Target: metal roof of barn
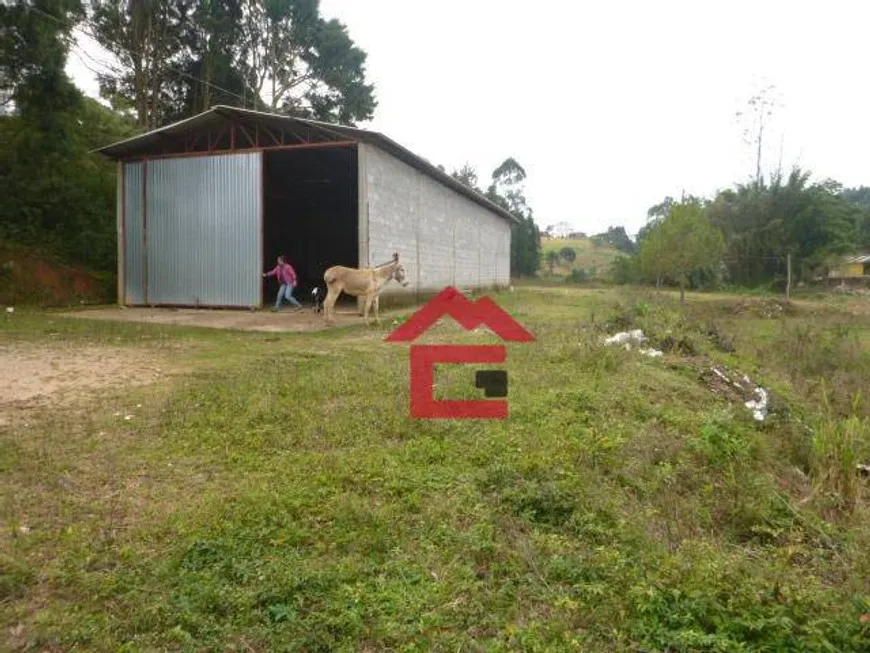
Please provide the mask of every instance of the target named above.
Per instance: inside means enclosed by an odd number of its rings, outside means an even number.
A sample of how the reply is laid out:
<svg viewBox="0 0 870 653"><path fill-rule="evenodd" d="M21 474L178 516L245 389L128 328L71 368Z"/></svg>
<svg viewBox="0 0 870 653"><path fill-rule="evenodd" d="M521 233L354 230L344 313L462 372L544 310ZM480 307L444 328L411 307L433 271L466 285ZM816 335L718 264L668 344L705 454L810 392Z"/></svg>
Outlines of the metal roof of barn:
<svg viewBox="0 0 870 653"><path fill-rule="evenodd" d="M185 138L197 132L220 126L229 121L235 121L257 131L257 149L269 150L293 145L284 143L284 131L289 130L291 135L308 144L319 143L361 142L377 146L393 156L503 218L513 222L520 222L516 217L484 196L454 178L426 160L379 132L341 125L224 105L217 105L201 113L140 135L111 144L95 150L110 159L119 160L156 155L166 155L165 147L168 141ZM269 129L282 133L281 141L271 145L259 145L259 128L263 128L274 139ZM255 144L251 143L252 148L240 148L238 152L253 148ZM300 128L304 129L304 137L299 132ZM246 131L245 136L250 139L250 134ZM187 152L192 155L198 152Z"/></svg>
<svg viewBox="0 0 870 653"><path fill-rule="evenodd" d="M870 254L865 254L863 255L859 255L850 257L845 260L846 265L847 264L862 263L866 263L870 262Z"/></svg>

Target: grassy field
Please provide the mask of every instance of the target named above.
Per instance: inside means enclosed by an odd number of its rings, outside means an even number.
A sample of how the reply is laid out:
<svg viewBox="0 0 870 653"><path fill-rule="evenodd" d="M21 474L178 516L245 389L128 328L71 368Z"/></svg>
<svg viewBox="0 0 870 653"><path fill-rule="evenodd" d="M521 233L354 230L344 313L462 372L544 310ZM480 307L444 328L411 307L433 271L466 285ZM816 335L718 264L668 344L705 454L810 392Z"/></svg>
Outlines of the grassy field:
<svg viewBox="0 0 870 653"><path fill-rule="evenodd" d="M533 344L509 344L510 419L503 421L413 421L408 415L408 347L382 343L387 327L354 326L316 334L268 334L73 320L46 313L18 313L0 322L0 351L30 357L44 351L126 350L174 373L146 386L111 385L69 401L15 406L0 429L0 645L6 650L183 651L870 651L870 534L866 484L854 467L870 457L867 393L870 370L870 309L866 300L795 301L788 307L770 299L691 294L681 310L673 293L522 287L493 297L537 336ZM746 373L772 392L771 414L762 423L709 377L712 364ZM602 337L627 328L641 328L666 355L657 359L601 344ZM436 372L438 397L476 396L472 369L458 366ZM448 319L426 338L431 341L493 343L492 335L459 332Z"/></svg>
<svg viewBox="0 0 870 653"><path fill-rule="evenodd" d="M613 261L625 254L608 246L597 246L589 238L579 239L566 239L541 237L541 273L550 277L550 267L547 262L546 257L549 250L558 252L565 247L569 247L575 250L576 258L573 262L560 261L553 269L553 276L562 277L569 275L572 270L585 270L588 278L605 278Z"/></svg>

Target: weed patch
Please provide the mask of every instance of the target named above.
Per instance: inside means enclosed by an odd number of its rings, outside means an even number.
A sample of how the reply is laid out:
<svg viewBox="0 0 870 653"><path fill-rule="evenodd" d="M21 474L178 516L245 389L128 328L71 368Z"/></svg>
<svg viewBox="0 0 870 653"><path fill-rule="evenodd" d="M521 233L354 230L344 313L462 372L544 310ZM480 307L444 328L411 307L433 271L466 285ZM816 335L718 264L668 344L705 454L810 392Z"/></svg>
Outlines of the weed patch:
<svg viewBox="0 0 870 653"><path fill-rule="evenodd" d="M510 415L509 421L413 421L408 414L408 348L381 344L381 331L362 327L282 337L146 325L99 324L23 312L0 333L5 343L155 346L174 356L184 373L145 385L108 388L65 411L35 411L0 432L0 625L16 647L47 650L432 650L865 651L870 591L870 543L864 485L854 466L866 458L866 408L847 395L863 369L868 344L854 315L805 309L772 318L734 310L735 298L689 296L685 308L665 294L521 286L495 299L535 334L535 343L509 347ZM789 409L757 422L732 382L716 394L698 373L715 365L773 387ZM602 345L602 336L636 327L670 348L661 359ZM479 397L470 367L436 371L439 397ZM439 327L430 335L437 341L487 343L489 335ZM827 378L828 409L818 391Z"/></svg>

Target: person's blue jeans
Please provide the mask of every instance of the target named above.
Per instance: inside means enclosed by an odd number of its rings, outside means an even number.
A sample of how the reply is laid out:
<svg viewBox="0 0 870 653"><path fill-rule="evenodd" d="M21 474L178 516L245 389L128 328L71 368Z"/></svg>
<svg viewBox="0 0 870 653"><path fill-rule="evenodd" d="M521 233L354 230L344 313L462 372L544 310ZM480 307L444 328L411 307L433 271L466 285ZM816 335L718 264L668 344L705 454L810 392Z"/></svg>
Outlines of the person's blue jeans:
<svg viewBox="0 0 870 653"><path fill-rule="evenodd" d="M285 298L293 305L298 308L301 308L301 304L292 294L294 286L290 284L282 284L279 289L275 305L276 310L281 307L282 301Z"/></svg>

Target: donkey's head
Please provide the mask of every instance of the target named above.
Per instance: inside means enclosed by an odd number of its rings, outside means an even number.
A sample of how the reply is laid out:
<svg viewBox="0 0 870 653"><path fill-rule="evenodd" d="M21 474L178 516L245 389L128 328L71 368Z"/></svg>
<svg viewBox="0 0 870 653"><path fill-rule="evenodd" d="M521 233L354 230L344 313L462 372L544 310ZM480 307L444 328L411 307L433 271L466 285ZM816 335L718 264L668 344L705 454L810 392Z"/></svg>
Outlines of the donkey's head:
<svg viewBox="0 0 870 653"><path fill-rule="evenodd" d="M403 265L399 263L399 254L395 251L392 257L393 271L392 278L404 287L408 287L409 283L406 278L406 273Z"/></svg>
<svg viewBox="0 0 870 653"><path fill-rule="evenodd" d="M403 265L399 264L394 268L392 278L395 279L403 287L407 287L409 284L406 277L406 273Z"/></svg>

